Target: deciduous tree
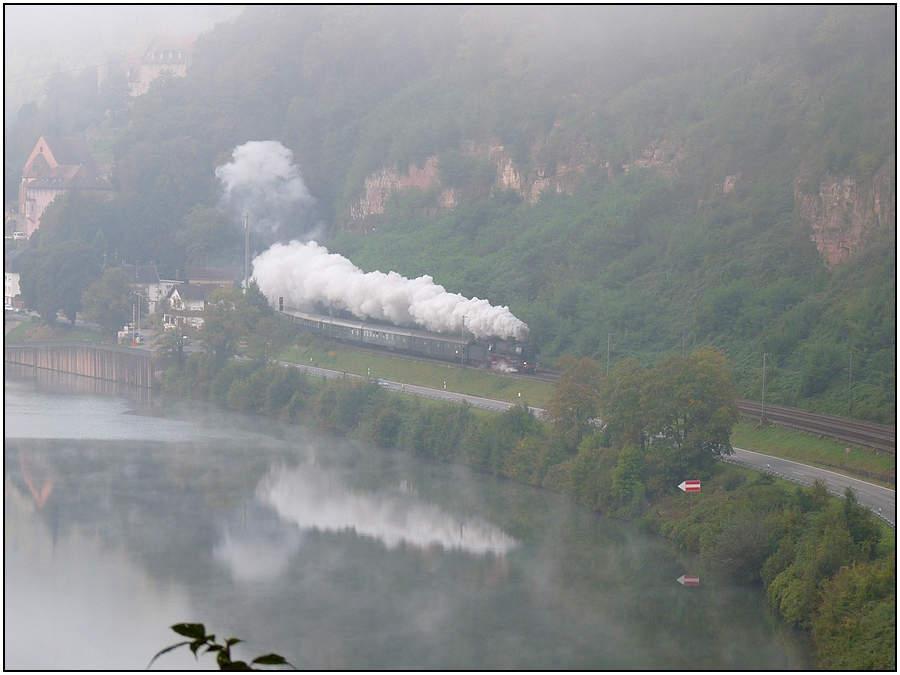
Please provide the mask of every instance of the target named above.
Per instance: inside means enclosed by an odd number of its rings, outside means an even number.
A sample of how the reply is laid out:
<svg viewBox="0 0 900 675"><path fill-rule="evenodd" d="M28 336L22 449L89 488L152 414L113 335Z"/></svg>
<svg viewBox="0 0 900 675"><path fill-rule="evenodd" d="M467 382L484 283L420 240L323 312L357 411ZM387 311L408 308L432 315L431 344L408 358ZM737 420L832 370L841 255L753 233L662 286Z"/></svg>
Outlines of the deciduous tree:
<svg viewBox="0 0 900 675"><path fill-rule="evenodd" d="M565 369L557 383L547 409L555 430L565 441L569 447L574 449L585 435L594 430L593 420L597 418L601 407L601 393L603 386L603 376L596 361L587 357L576 360L572 357L564 357L560 362L560 366Z"/></svg>
<svg viewBox="0 0 900 675"><path fill-rule="evenodd" d="M82 295L91 284L100 277L100 264L96 250L91 246L79 240L66 242L58 242L46 247L42 246L28 253L23 262L20 283L22 297L26 306L37 311L45 323L53 323L61 310L74 325L77 312L81 309Z"/></svg>
<svg viewBox="0 0 900 675"><path fill-rule="evenodd" d="M130 278L119 266L105 271L102 278L89 286L82 296L82 305L85 311L84 315L86 320L99 324L101 331L114 334L132 317L134 303L136 296L132 287Z"/></svg>

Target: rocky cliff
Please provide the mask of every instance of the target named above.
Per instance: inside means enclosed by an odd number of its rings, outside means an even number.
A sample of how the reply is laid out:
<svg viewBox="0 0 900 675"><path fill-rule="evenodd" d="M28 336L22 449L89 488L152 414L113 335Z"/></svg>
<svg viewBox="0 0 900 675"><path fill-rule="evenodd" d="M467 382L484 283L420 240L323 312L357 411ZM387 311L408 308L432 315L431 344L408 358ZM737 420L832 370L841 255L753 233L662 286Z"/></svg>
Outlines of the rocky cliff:
<svg viewBox="0 0 900 675"><path fill-rule="evenodd" d="M819 184L818 191L812 194L803 193L802 174L795 184L795 199L798 204L801 218L811 227L811 240L815 242L819 252L825 263L830 269L845 261L864 246L869 236L877 227L894 223L896 219L895 175L893 171L894 159L893 156L869 181L861 182L849 176L838 176L826 175Z"/></svg>

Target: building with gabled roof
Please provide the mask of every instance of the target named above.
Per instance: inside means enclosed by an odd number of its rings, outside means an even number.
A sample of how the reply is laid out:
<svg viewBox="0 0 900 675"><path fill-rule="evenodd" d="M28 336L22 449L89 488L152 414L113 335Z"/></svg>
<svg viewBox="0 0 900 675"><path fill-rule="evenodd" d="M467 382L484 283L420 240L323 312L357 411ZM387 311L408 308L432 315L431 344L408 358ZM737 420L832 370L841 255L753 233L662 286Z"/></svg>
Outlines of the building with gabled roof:
<svg viewBox="0 0 900 675"><path fill-rule="evenodd" d="M82 138L60 138L41 136L25 164L19 194L17 231L25 232L28 237L39 227L42 214L48 205L60 194L74 190L108 199L113 197L113 187L92 156Z"/></svg>
<svg viewBox="0 0 900 675"><path fill-rule="evenodd" d="M146 298L148 306L148 312L152 314L162 307L173 288L181 281L160 279L155 264L143 265L135 265L122 263L120 267L132 281L132 285L138 289L142 296Z"/></svg>
<svg viewBox="0 0 900 675"><path fill-rule="evenodd" d="M198 285L187 283L181 283L174 286L168 295L168 306L163 316L163 326L166 331L179 326L192 326L198 329L202 328L203 324L202 312L206 306L208 293L217 289L209 285Z"/></svg>
<svg viewBox="0 0 900 675"><path fill-rule="evenodd" d="M185 276L190 284L214 285L225 288L233 288L243 279L244 273L242 269L237 267L210 267L190 266L185 268Z"/></svg>
<svg viewBox="0 0 900 675"><path fill-rule="evenodd" d="M134 97L145 94L149 89L150 83L165 72L178 77L185 77L194 37L157 36L151 43L141 56L131 56L122 62L120 69L124 74L129 87L130 94Z"/></svg>

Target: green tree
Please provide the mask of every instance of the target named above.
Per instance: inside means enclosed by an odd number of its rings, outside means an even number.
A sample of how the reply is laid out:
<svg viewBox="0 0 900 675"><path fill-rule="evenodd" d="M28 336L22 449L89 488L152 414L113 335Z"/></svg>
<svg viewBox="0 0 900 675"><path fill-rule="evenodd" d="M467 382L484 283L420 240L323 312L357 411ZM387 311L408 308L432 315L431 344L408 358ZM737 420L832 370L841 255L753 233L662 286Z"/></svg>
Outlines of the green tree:
<svg viewBox="0 0 900 675"><path fill-rule="evenodd" d="M195 265L209 265L219 263L232 263L239 258L243 240L240 228L234 220L219 208L200 206L196 206L184 217L183 228L175 233L175 241L186 249L187 263Z"/></svg>
<svg viewBox="0 0 900 675"><path fill-rule="evenodd" d="M184 348L186 339L183 326L176 326L172 329L166 330L161 338L159 339L157 353L166 360L173 361L179 366L183 365L184 361Z"/></svg>
<svg viewBox="0 0 900 675"><path fill-rule="evenodd" d="M601 409L602 417L612 439L620 443L634 443L643 449L645 442L645 430L646 422L642 405L642 396L647 370L635 359L627 359L616 364L605 384Z"/></svg>
<svg viewBox="0 0 900 675"><path fill-rule="evenodd" d="M702 348L685 357L674 355L667 357L658 363L647 376L641 402L648 423L647 432L654 437L650 454L655 456L661 478L667 482L687 478L686 472L690 471L699 475L710 470L718 456L731 453L730 433L738 418L738 414L730 367L722 353L712 348Z"/></svg>
<svg viewBox="0 0 900 675"><path fill-rule="evenodd" d="M44 324L56 322L57 313L62 312L74 324L77 312L81 309L83 294L91 284L101 276L99 256L93 247L79 240L67 242L57 242L48 246L40 246L27 254L23 262L20 283L22 298L27 307L38 312Z"/></svg>
<svg viewBox="0 0 900 675"><path fill-rule="evenodd" d="M115 334L133 316L133 308L136 297L130 278L120 267L105 270L102 278L89 286L85 291L82 297L82 305L84 309L84 318L88 321L99 324L101 331L107 333Z"/></svg>
<svg viewBox="0 0 900 675"><path fill-rule="evenodd" d="M594 422L601 408L601 393L603 386L603 377L599 365L595 360L585 357L577 360L572 357L564 357L560 362L560 366L564 369L556 385L547 406L547 412L557 434L563 439L569 448L574 449L587 434L595 430Z"/></svg>
<svg viewBox="0 0 900 675"><path fill-rule="evenodd" d="M266 313L263 308L271 313L264 295L259 290L253 283L246 294L238 289L217 289L210 292L203 313L204 322L199 335L205 350L213 354L220 363L236 353L239 341L248 339L254 332L260 320Z"/></svg>

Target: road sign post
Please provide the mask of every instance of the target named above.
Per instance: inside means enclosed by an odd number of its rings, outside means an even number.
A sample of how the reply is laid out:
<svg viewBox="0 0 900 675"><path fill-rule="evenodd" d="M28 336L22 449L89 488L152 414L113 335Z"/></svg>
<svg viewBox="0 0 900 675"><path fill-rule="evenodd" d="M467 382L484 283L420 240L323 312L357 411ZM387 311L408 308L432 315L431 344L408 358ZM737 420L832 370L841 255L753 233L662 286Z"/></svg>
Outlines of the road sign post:
<svg viewBox="0 0 900 675"><path fill-rule="evenodd" d="M701 488L701 484L700 480L686 480L681 483L678 487L682 490L686 492L691 493L691 498L690 505L692 510L692 493L699 492Z"/></svg>

